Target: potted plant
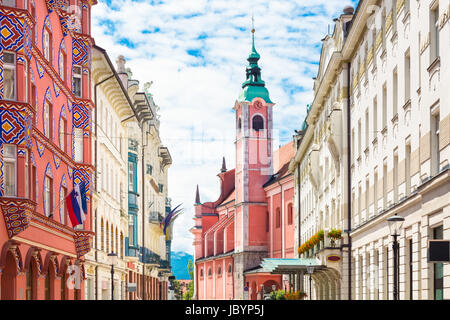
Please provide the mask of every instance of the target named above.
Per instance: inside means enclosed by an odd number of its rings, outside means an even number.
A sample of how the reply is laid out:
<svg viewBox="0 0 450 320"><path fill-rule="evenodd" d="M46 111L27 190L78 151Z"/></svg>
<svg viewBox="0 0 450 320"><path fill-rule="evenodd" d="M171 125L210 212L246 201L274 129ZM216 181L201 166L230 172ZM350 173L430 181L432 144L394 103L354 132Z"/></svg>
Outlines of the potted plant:
<svg viewBox="0 0 450 320"><path fill-rule="evenodd" d="M330 238L331 246L334 247L335 245L335 241L341 239L342 237L342 231L339 229L331 229L328 233L328 237Z"/></svg>

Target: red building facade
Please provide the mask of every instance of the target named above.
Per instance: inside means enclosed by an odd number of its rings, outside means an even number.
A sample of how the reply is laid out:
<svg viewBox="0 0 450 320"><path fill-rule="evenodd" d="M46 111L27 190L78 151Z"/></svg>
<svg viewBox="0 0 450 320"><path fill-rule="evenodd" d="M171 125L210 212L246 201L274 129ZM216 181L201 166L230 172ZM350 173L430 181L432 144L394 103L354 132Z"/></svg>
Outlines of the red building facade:
<svg viewBox="0 0 450 320"><path fill-rule="evenodd" d="M259 55L255 49L253 40L253 47L248 59L249 65L246 70L247 80L243 83L241 95L235 103L236 123L236 169L226 170L225 159L221 171L218 175L221 183L221 193L218 200L214 202L201 203L198 188L195 207L195 226L190 230L194 234L195 258L195 294L197 299L262 299L262 293L283 288L282 276L264 272L258 267L264 258L294 258L294 236L293 205L294 188L293 177L288 171L289 162L293 154L293 144L289 144L272 153L272 109L274 105L270 99L258 65Z"/></svg>
<svg viewBox="0 0 450 320"><path fill-rule="evenodd" d="M4 0L0 6L0 32L1 36L0 69L0 198L0 257L1 299L70 299L84 299L84 254L90 250L91 210L90 197L91 179L94 169L91 164L91 116L94 106L91 99L90 72L90 50L94 43L90 35L90 10L97 1L63 0ZM64 200L75 184L83 181L87 186L88 214L83 226L73 228L67 215Z"/></svg>

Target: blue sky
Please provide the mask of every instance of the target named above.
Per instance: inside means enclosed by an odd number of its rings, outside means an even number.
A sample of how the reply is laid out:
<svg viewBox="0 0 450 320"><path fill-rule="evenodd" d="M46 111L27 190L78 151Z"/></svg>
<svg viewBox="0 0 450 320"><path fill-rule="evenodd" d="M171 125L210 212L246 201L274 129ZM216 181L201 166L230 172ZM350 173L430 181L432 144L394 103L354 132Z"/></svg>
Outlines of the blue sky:
<svg viewBox="0 0 450 320"><path fill-rule="evenodd" d="M333 26L333 19L341 14L345 6L350 4L356 7L357 0L267 0L263 1L221 0L170 0L162 1L100 0L92 11L92 31L96 44L106 50L113 61L121 54L125 56L134 78L142 83L153 81L150 91L159 107L161 116L161 138L170 151L173 158L173 164L169 171L169 194L175 204L182 202L186 212L175 221L173 250L193 253L192 236L188 231L193 225L193 207L196 184L200 185L201 202L217 200L219 192L219 182L217 177L224 155L229 169L234 167L235 160L234 143L235 120L232 108L245 78L246 59L251 49L251 17L254 16L256 49L261 55L260 64L263 79L274 103L274 137L279 140L274 143L274 147L288 143L292 138L295 129L299 129L306 113L306 105L313 101L312 78L317 74L322 39Z"/></svg>

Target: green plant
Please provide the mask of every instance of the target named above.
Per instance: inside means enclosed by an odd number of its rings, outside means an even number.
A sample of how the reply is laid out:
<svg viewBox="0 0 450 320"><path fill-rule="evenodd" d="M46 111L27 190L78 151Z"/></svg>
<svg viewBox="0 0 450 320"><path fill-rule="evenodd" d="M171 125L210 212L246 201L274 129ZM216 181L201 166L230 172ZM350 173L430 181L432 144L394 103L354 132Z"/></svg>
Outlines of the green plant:
<svg viewBox="0 0 450 320"><path fill-rule="evenodd" d="M332 239L337 240L342 238L342 230L338 229L331 229L328 233L328 237Z"/></svg>

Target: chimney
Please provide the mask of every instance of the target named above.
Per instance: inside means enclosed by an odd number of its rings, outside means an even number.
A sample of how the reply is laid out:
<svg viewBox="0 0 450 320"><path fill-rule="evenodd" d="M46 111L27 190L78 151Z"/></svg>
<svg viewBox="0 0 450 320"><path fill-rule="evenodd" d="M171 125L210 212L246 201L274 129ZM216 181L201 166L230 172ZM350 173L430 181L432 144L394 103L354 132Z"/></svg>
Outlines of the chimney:
<svg viewBox="0 0 450 320"><path fill-rule="evenodd" d="M128 89L128 73L126 72L125 65L126 61L123 55L121 55L117 58L116 62L117 66L117 71L119 78L120 78L125 89Z"/></svg>

